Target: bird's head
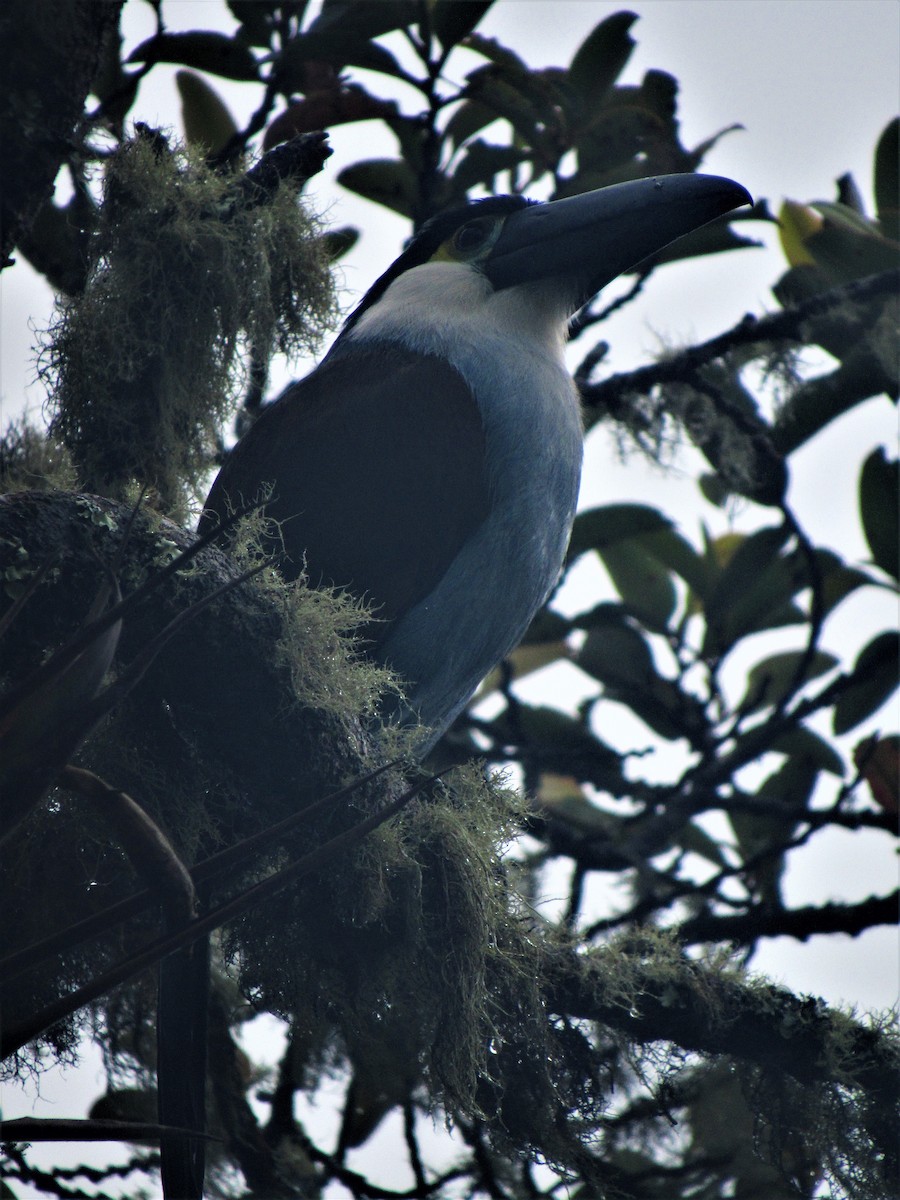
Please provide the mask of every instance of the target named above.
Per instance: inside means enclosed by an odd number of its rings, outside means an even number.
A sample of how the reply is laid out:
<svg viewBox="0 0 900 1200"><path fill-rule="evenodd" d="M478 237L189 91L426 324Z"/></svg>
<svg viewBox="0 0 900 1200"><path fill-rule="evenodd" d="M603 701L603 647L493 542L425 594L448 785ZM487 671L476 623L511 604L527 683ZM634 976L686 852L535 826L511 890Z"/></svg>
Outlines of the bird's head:
<svg viewBox="0 0 900 1200"><path fill-rule="evenodd" d="M458 281L457 297L461 303L525 287L531 300L547 297L564 319L616 277L659 252L674 240L751 201L746 189L726 178L691 174L677 174L628 182L548 203L532 202L520 196L491 197L448 210L428 221L390 268L378 279L346 322L347 333L402 279L404 288L425 302L440 304ZM411 285L418 278L423 282L418 290Z"/></svg>

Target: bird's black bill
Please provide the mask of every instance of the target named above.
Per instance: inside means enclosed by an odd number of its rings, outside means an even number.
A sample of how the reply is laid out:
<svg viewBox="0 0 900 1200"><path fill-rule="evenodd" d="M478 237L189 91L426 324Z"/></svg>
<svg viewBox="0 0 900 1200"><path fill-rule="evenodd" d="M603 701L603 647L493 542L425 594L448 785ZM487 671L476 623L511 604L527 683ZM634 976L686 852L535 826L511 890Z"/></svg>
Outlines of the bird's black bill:
<svg viewBox="0 0 900 1200"><path fill-rule="evenodd" d="M631 181L549 203L529 206L510 214L483 270L496 290L554 276L576 280L583 302L613 279L659 251L678 238L735 209L752 203L752 198L742 186L726 178L691 174L679 174Z"/></svg>

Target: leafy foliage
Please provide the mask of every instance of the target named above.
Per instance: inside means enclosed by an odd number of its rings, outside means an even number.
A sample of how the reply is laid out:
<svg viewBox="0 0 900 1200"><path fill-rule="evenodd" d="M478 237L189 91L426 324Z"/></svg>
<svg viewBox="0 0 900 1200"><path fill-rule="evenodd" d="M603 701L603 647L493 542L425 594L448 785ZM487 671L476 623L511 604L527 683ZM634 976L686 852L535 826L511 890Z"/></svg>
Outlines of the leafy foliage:
<svg viewBox="0 0 900 1200"><path fill-rule="evenodd" d="M897 634L869 631L839 655L825 646L838 606L863 589L897 590L897 463L876 446L859 467L859 513L870 559L856 564L811 541L788 501L792 453L841 413L883 392L896 401L897 122L890 124L874 152L875 217L865 213L853 180L841 178L836 202L785 203L779 221L788 269L774 288L783 310L623 376L595 380L601 349L587 350L578 373L589 428L603 422L648 450L686 436L708 459L702 490L716 504L741 496L757 525L748 533L687 529L649 504L605 504L577 517L562 583L588 561L603 568L610 588L573 612L552 601L483 692L436 749L434 767L481 762L419 793L378 761L368 730L375 689L392 686L354 659L352 606L266 572L236 593L240 570L171 525L218 454L242 385L238 432L258 411L271 352L314 343L331 313L325 261L353 244L355 230L324 235L298 212L294 194L326 157L314 129L378 119L395 135L397 155L339 166L343 186L418 225L448 204L496 189L569 195L626 179L697 168L725 129L688 148L679 140L677 80L660 69L626 85L635 14L615 12L587 34L566 68L533 68L476 29L490 0L327 0L308 24L304 0L229 0L236 33L158 31L122 63L111 38L92 86L99 102L66 154L76 197L63 209L34 196L34 222L19 248L66 295L50 352L54 415L49 437L14 426L0 447L5 492L44 486L47 495L6 498L0 552L9 663L0 726L36 781L4 886L18 980L6 988L13 1025L52 1011L17 1068L76 1053L88 1000L110 1083L91 1116L129 1122L134 1141L153 1123L155 994L145 974L115 992L105 972L159 936L149 894L133 895L143 856L100 814L51 784L72 753L113 781L106 803L138 795L163 864L191 872L206 905L231 904L243 889L278 880L266 903L237 909L214 944L209 1040L210 1117L223 1145L210 1166L210 1195L315 1196L336 1181L356 1195L385 1194L347 1161L391 1109L402 1109L415 1195L543 1195L530 1164L544 1161L580 1195L719 1198L730 1195L888 1197L896 1171L896 1044L878 1020L859 1020L747 977L741 964L764 938L858 931L894 920L895 897L796 909L781 890L791 851L837 828L888 838L897 804L897 738L866 727L896 688ZM188 154L146 129L128 141L123 122L157 63L177 63ZM337 1152L323 1151L295 1115L293 1099L338 1071L350 1077ZM263 1011L283 1017L290 1039L276 1076L261 1085L234 1037L241 1020ZM536 669L564 662L588 689L576 713L524 700L515 682ZM666 261L752 245L722 220L640 267L634 292ZM460 1160L444 1173L424 1163L418 1120L438 1111L455 1125ZM207 76L254 86L259 107L241 129ZM211 602L217 619L166 654L160 629ZM7 1175L63 1195L65 1171L42 1175L13 1145ZM802 377L795 359L813 345L837 362L824 376ZM88 169L113 137L102 200L91 189ZM779 381L780 406L769 414L754 385L761 373ZM611 310L589 306L572 325L575 338L601 324ZM526 800L511 797L489 774L497 763L512 770ZM587 901L594 880L615 881L602 917ZM610 711L629 714L630 742L612 745ZM555 911L544 903L563 861L570 879ZM127 516L137 487L149 492L158 514ZM300 141L319 155L313 167L287 167ZM108 1177L156 1167L152 1156L108 1170ZM451 84L450 60L471 62L462 85ZM248 1103L253 1090L271 1111L263 1126ZM88 998L66 1006L67 992L99 981ZM316 859L289 887L277 875ZM28 881L39 876L60 880L39 896ZM65 497L72 480L101 497ZM259 137L267 156L243 173ZM770 219L763 203L737 221ZM102 688L111 662L121 688Z"/></svg>

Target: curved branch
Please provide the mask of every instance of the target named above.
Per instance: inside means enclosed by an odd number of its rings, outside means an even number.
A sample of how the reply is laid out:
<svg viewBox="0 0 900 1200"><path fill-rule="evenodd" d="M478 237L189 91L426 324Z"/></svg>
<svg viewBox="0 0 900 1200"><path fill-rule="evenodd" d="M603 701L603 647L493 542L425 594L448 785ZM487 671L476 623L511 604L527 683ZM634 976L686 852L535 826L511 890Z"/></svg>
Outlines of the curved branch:
<svg viewBox="0 0 900 1200"><path fill-rule="evenodd" d="M557 1014L603 1023L639 1043L669 1041L687 1050L709 1055L725 1055L789 1075L804 1085L823 1084L868 1090L894 1109L900 1102L900 1048L882 1029L865 1026L809 997L798 997L775 985L743 979L729 971L692 961L652 942L643 954L616 944L583 955L561 948L548 964L549 1004Z"/></svg>
<svg viewBox="0 0 900 1200"><path fill-rule="evenodd" d="M872 896L856 904L829 903L789 910L779 909L721 916L701 914L679 925L677 931L679 938L688 944L722 942L728 942L734 945L748 946L765 937L788 936L803 942L814 936L841 933L855 937L870 928L896 924L900 889L887 896Z"/></svg>
<svg viewBox="0 0 900 1200"><path fill-rule="evenodd" d="M663 360L629 372L614 375L600 383L582 386L581 391L584 404L595 411L588 418L589 424L598 418L597 410L618 405L624 394L649 392L653 387L667 383L693 383L698 370L740 347L770 342L804 340L803 326L810 318L844 304L865 301L888 295L897 289L900 272L891 270L832 289L789 309L760 318L748 313L738 325L708 341L688 348Z"/></svg>

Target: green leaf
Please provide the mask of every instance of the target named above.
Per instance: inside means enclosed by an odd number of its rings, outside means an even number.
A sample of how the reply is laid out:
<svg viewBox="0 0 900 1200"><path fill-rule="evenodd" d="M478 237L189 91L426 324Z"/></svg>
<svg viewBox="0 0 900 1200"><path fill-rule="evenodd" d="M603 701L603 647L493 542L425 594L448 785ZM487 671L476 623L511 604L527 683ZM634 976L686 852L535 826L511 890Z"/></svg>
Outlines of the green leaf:
<svg viewBox="0 0 900 1200"><path fill-rule="evenodd" d="M573 560L589 550L599 550L615 542L645 534L665 533L672 530L672 522L655 508L640 504L619 503L602 506L580 513L575 520L569 546L568 558Z"/></svg>
<svg viewBox="0 0 900 1200"><path fill-rule="evenodd" d="M187 145L201 149L206 156L216 154L226 146L239 129L228 108L217 92L200 76L188 70L179 70L176 74L176 83L181 101L182 121Z"/></svg>
<svg viewBox="0 0 900 1200"><path fill-rule="evenodd" d="M595 27L578 48L569 66L568 75L569 84L578 95L586 111L590 112L597 108L619 76L630 58L636 42L629 34L630 28L638 18L637 14L624 11L612 14Z"/></svg>
<svg viewBox="0 0 900 1200"><path fill-rule="evenodd" d="M775 705L805 683L824 674L835 667L839 661L834 655L824 651L814 652L802 678L797 680L797 672L805 655L803 651L790 651L767 657L756 664L749 671L745 695L739 707L747 713Z"/></svg>
<svg viewBox="0 0 900 1200"><path fill-rule="evenodd" d="M884 632L871 641L861 652L856 661L848 688L840 696L834 708L832 727L836 735L843 734L854 728L879 709L898 687L898 658L900 654L900 635L894 632Z"/></svg>
<svg viewBox="0 0 900 1200"><path fill-rule="evenodd" d="M348 189L365 198L388 208L407 218L412 219L417 192L417 179L404 160L376 159L355 163L338 173L338 182Z"/></svg>
<svg viewBox="0 0 900 1200"><path fill-rule="evenodd" d="M643 687L649 684L656 675L652 653L645 639L633 626L623 621L599 626L589 634L577 655L576 662L582 669L605 685L615 689L632 686Z"/></svg>
<svg viewBox="0 0 900 1200"><path fill-rule="evenodd" d="M638 538L614 542L598 551L602 560L627 608L652 630L665 631L677 604L677 592L668 571L642 547Z"/></svg>
<svg viewBox="0 0 900 1200"><path fill-rule="evenodd" d="M751 877L752 885L763 903L777 903L780 899L780 881L785 865L783 846L792 834L792 824L768 814L742 811L729 813L729 820L735 833L739 851L744 862L768 851L769 855L753 866ZM759 800L782 805L786 813L795 812L799 822L812 797L818 777L817 767L809 759L789 758L764 780L757 793Z"/></svg>
<svg viewBox="0 0 900 1200"><path fill-rule="evenodd" d="M577 776L618 795L623 783L620 756L595 736L585 724L555 709L520 704L513 715L507 710L489 724L489 729L499 741L520 744L540 751L542 770Z"/></svg>
<svg viewBox="0 0 900 1200"><path fill-rule="evenodd" d="M672 528L646 532L640 536L640 545L658 561L681 578L702 602L711 586L712 578L708 563L681 534Z"/></svg>
<svg viewBox="0 0 900 1200"><path fill-rule="evenodd" d="M431 13L431 29L445 50L454 46L471 33L492 5L493 0L466 0L465 4L457 0L435 0Z"/></svg>
<svg viewBox="0 0 900 1200"><path fill-rule="evenodd" d="M633 627L615 617L615 609L609 608L609 622L596 625L588 635L576 659L578 665L604 685L604 696L625 705L654 732L669 740L685 737L693 743L707 732L707 723L702 705L671 680L661 676L656 671L651 650L642 635Z"/></svg>
<svg viewBox="0 0 900 1200"><path fill-rule="evenodd" d="M820 588L820 599L823 616L830 613L848 596L862 586L877 582L873 578L861 570L847 566L836 554L829 550L817 549L814 554L818 565Z"/></svg>
<svg viewBox="0 0 900 1200"><path fill-rule="evenodd" d="M887 126L880 137L875 151L874 174L874 192L876 211L884 235L900 242L900 118L894 118Z"/></svg>
<svg viewBox="0 0 900 1200"><path fill-rule="evenodd" d="M798 759L807 759L819 769L843 779L845 773L845 764L843 759L830 743L805 725L799 725L780 734L771 742L770 749Z"/></svg>
<svg viewBox="0 0 900 1200"><path fill-rule="evenodd" d="M862 467L859 486L859 500L862 525L875 564L895 579L900 578L900 480L897 460L889 460L883 447L879 447L869 455Z"/></svg>
<svg viewBox="0 0 900 1200"><path fill-rule="evenodd" d="M143 42L128 56L127 63L140 62L151 64L162 62L178 64L227 78L243 81L255 81L259 77L257 61L247 46L233 38L218 32L161 33Z"/></svg>
<svg viewBox="0 0 900 1200"><path fill-rule="evenodd" d="M819 773L818 767L813 759L791 756L765 779L756 794L765 800L782 802L787 806L801 812L807 808ZM780 830L782 837L785 832L783 824Z"/></svg>
<svg viewBox="0 0 900 1200"><path fill-rule="evenodd" d="M705 656L717 657L729 650L736 641L750 633L805 619L804 614L789 603L796 589L794 573L780 552L791 534L788 528L782 525L763 529L741 540L722 571L705 607L707 628L703 651Z"/></svg>
<svg viewBox="0 0 900 1200"><path fill-rule="evenodd" d="M329 232L322 235L322 241L326 255L330 262L337 261L352 249L359 239L359 230L351 226L346 226L327 231Z"/></svg>
<svg viewBox="0 0 900 1200"><path fill-rule="evenodd" d="M573 622L548 608L544 606L535 616L523 637L521 644L535 644L560 641L567 637L573 627Z"/></svg>
<svg viewBox="0 0 900 1200"><path fill-rule="evenodd" d="M820 228L804 239L804 248L815 264L825 273L827 286L848 282L895 268L897 264L898 246L896 241L881 234L876 223L860 215L844 204L838 203L816 202L813 207L824 219Z"/></svg>

